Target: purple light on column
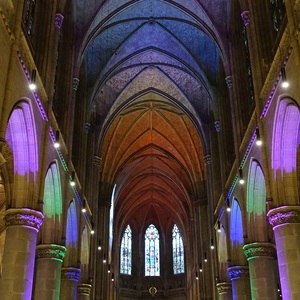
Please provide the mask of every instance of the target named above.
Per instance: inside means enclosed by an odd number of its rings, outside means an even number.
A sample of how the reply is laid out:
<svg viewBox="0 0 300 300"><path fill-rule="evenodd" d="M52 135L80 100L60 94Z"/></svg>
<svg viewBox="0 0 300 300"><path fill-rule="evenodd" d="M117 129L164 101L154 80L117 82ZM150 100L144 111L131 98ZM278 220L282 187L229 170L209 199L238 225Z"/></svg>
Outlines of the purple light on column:
<svg viewBox="0 0 300 300"><path fill-rule="evenodd" d="M237 201L234 199L232 202L231 208L230 227L230 237L231 243L234 247L238 247L238 246L243 244L243 227L241 210Z"/></svg>

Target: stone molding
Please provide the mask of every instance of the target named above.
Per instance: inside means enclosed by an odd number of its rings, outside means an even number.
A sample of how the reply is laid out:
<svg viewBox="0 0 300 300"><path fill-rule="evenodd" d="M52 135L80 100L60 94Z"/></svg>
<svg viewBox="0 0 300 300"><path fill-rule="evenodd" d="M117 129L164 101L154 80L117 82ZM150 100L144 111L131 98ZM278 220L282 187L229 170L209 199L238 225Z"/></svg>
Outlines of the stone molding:
<svg viewBox="0 0 300 300"><path fill-rule="evenodd" d="M64 15L63 15L60 13L56 13L55 18L55 26L56 28L61 29L62 25L63 25Z"/></svg>
<svg viewBox="0 0 300 300"><path fill-rule="evenodd" d="M4 214L4 219L6 226L27 226L32 228L38 231L42 224L44 216L41 212L27 208L13 208L6 210Z"/></svg>
<svg viewBox="0 0 300 300"><path fill-rule="evenodd" d="M217 289L219 295L223 294L227 294L232 293L232 284L229 282L221 282L223 283L219 283L216 285Z"/></svg>
<svg viewBox="0 0 300 300"><path fill-rule="evenodd" d="M249 267L247 266L232 266L227 269L228 271L229 276L231 280L236 280L242 278L249 278Z"/></svg>
<svg viewBox="0 0 300 300"><path fill-rule="evenodd" d="M211 163L211 161L212 159L210 154L208 154L204 156L204 161L205 165L210 165Z"/></svg>
<svg viewBox="0 0 300 300"><path fill-rule="evenodd" d="M91 284L81 283L82 284L78 284L77 289L78 294L90 295L91 290L92 286Z"/></svg>
<svg viewBox="0 0 300 300"><path fill-rule="evenodd" d="M220 132L221 130L221 122L217 120L217 121L214 122L214 125L216 132Z"/></svg>
<svg viewBox="0 0 300 300"><path fill-rule="evenodd" d="M300 223L300 206L281 206L283 207L278 207L270 210L267 214L268 220L271 225L273 227L273 231L277 226L281 225L295 223Z"/></svg>
<svg viewBox="0 0 300 300"><path fill-rule="evenodd" d="M226 84L228 89L231 89L233 85L233 80L232 75L231 77L230 75L226 77L225 80Z"/></svg>
<svg viewBox="0 0 300 300"><path fill-rule="evenodd" d="M36 251L36 259L53 259L58 260L62 262L65 256L66 252L66 247L62 246L63 245L49 244L41 244L37 246Z"/></svg>
<svg viewBox="0 0 300 300"><path fill-rule="evenodd" d="M275 258L276 256L276 247L274 244L270 243L265 243L256 242L252 243L244 245L243 250L244 250L244 254L248 261L251 259L259 257L271 257Z"/></svg>
<svg viewBox="0 0 300 300"><path fill-rule="evenodd" d="M93 162L95 166L100 167L102 159L101 157L95 155L93 159Z"/></svg>
<svg viewBox="0 0 300 300"><path fill-rule="evenodd" d="M250 19L251 21L250 16L250 11L247 10L243 12L242 11L241 15L244 25L246 26L250 25Z"/></svg>
<svg viewBox="0 0 300 300"><path fill-rule="evenodd" d="M79 86L80 81L79 78L75 78L74 76L72 83L72 86L74 91L77 91Z"/></svg>
<svg viewBox="0 0 300 300"><path fill-rule="evenodd" d="M78 281L80 277L81 270L79 268L69 267L64 267L62 268L61 269L61 279L64 280L70 280L78 282Z"/></svg>

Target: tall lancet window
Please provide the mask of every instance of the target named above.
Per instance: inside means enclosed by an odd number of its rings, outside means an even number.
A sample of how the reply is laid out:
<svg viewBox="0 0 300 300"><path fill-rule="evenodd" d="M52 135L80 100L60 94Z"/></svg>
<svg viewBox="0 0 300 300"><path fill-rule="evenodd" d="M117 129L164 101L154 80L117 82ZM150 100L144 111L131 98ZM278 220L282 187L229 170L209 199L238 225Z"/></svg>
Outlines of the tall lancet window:
<svg viewBox="0 0 300 300"><path fill-rule="evenodd" d="M158 231L152 223L147 229L145 233L145 276L160 276L160 268L159 249L159 235Z"/></svg>
<svg viewBox="0 0 300 300"><path fill-rule="evenodd" d="M179 230L176 224L175 224L172 231L172 238L173 258L173 270L174 274L179 274L184 273L184 251L182 238Z"/></svg>
<svg viewBox="0 0 300 300"><path fill-rule="evenodd" d="M123 234L122 240L121 242L120 261L120 273L123 274L127 275L131 275L132 265L132 233L131 229L129 225L128 224Z"/></svg>

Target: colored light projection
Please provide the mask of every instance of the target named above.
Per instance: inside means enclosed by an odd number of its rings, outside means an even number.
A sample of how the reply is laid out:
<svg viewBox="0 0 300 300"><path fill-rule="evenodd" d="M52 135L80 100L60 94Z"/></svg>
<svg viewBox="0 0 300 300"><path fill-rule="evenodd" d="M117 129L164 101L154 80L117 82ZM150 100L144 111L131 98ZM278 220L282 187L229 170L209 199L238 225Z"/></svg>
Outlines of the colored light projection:
<svg viewBox="0 0 300 300"><path fill-rule="evenodd" d="M176 224L173 226L172 235L172 239L173 259L173 270L174 274L179 274L184 273L184 250L182 238L179 230Z"/></svg>
<svg viewBox="0 0 300 300"><path fill-rule="evenodd" d="M264 176L262 170L257 161L252 160L250 164L249 176L248 180L247 199L247 214L249 227L248 234L250 240L257 241L265 241L267 237L265 236L267 231L266 214L266 192L265 181Z"/></svg>
<svg viewBox="0 0 300 300"><path fill-rule="evenodd" d="M31 116L31 110L30 106L26 103L22 102L18 106L12 113L8 122L5 138L13 153L14 161L14 173L23 179L17 177L15 189L18 190L18 184L25 184L24 180L25 181L29 182L32 177L35 183L36 181L36 174L38 170L38 164L36 135L36 131L34 123Z"/></svg>
<svg viewBox="0 0 300 300"><path fill-rule="evenodd" d="M131 275L132 267L132 233L131 229L129 225L127 225L122 237L120 255L120 273L123 274L127 275Z"/></svg>
<svg viewBox="0 0 300 300"><path fill-rule="evenodd" d="M65 265L71 264L72 262L70 261L72 257L76 257L76 247L78 240L78 233L77 220L76 207L74 201L72 201L69 206L67 213L67 217L66 236L66 244L67 250L65 260Z"/></svg>
<svg viewBox="0 0 300 300"><path fill-rule="evenodd" d="M300 144L300 112L298 107L289 99L284 99L279 104L277 108L277 114L274 120L273 142L272 151L272 166L274 174L274 181L284 181L284 189L286 190L285 195L281 195L284 199L293 205L298 196L296 194L296 189L291 188L296 181L297 149Z"/></svg>
<svg viewBox="0 0 300 300"><path fill-rule="evenodd" d="M217 233L218 255L219 267L220 274L227 274L228 262L227 240L226 233L223 226L221 224L220 227L220 232Z"/></svg>
<svg viewBox="0 0 300 300"><path fill-rule="evenodd" d="M50 165L46 174L44 192L44 196L43 200L44 202L43 209L44 219L42 227L43 235L43 243L48 243L59 242L61 234L60 235L62 208L62 202L61 185L57 162L55 162Z"/></svg>
<svg viewBox="0 0 300 300"><path fill-rule="evenodd" d="M237 248L239 246L243 245L243 227L241 210L237 200L233 199L231 207L230 226L230 238L233 248Z"/></svg>
<svg viewBox="0 0 300 300"><path fill-rule="evenodd" d="M160 256L159 247L159 235L158 231L152 223L147 229L145 233L145 276L160 276L160 259L159 254Z"/></svg>
<svg viewBox="0 0 300 300"><path fill-rule="evenodd" d="M90 248L90 240L88 234L87 227L85 226L82 232L81 239L81 245L80 258L81 280L86 280L86 282L89 278L88 277L89 258Z"/></svg>

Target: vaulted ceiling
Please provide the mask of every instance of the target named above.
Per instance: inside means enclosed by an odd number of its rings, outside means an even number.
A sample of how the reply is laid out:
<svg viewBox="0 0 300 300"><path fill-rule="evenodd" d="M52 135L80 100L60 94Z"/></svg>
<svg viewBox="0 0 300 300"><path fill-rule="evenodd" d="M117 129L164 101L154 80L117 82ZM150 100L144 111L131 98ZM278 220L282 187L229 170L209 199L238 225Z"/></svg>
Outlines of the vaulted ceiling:
<svg viewBox="0 0 300 300"><path fill-rule="evenodd" d="M81 1L74 1L78 55L77 59L81 72L85 74L87 85L87 99L91 114L95 116L95 122L98 126L98 136L97 153L102 159L100 179L103 187L102 194L111 193L113 186L117 184L115 206L117 226L123 227L130 220L139 224L177 222L181 228L186 228L187 222L192 216L192 202L206 198L206 171L203 156L209 152L209 127L211 121L218 112L218 105L220 70L227 71L227 32L229 9L229 1L223 0L212 1L148 0L115 0L97 1L91 0Z"/></svg>

